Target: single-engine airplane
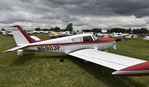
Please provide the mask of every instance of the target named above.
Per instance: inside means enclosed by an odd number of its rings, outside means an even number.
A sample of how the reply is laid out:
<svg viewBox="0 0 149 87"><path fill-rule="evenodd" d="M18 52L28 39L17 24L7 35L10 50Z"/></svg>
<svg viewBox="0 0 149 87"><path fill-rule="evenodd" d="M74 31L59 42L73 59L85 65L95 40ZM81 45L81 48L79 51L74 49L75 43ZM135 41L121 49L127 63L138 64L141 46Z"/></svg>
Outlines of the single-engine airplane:
<svg viewBox="0 0 149 87"><path fill-rule="evenodd" d="M77 57L84 60L97 64L110 68L116 70L116 71L112 73L113 75L122 76L140 76L149 75L149 62L147 61L133 58L119 55L111 53L105 52L103 52L112 47L116 48L116 40L112 38L99 38L91 34L81 34L70 36L59 38L41 41L41 40L32 39L19 25L11 26L11 27L15 27L17 29L12 29L12 33L14 38L17 45L18 46L3 52L8 52L17 50L17 54L20 55L24 54L23 53L23 50L37 51L60 52L76 57Z"/></svg>

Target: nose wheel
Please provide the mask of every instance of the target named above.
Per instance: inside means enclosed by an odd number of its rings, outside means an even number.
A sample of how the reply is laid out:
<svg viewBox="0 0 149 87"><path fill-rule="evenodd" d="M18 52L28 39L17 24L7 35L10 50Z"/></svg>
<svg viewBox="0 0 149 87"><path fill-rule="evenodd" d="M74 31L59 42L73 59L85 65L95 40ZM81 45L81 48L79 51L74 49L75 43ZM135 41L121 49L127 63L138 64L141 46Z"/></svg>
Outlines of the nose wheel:
<svg viewBox="0 0 149 87"><path fill-rule="evenodd" d="M59 61L60 62L64 62L64 58L60 58Z"/></svg>

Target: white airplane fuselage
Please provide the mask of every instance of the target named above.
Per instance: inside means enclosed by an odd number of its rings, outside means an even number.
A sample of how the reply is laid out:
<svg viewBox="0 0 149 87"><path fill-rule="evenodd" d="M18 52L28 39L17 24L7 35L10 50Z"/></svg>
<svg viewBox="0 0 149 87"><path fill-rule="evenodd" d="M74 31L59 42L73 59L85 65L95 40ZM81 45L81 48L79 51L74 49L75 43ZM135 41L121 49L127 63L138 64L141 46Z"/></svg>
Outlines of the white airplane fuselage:
<svg viewBox="0 0 149 87"><path fill-rule="evenodd" d="M54 39L42 41L37 42L33 43L32 43L25 49L28 50L37 51L52 52L58 52L69 53L77 50L84 49L91 49L106 50L109 48L110 48L115 44L115 40L111 38L110 39L108 38L101 38L94 40L94 39L91 34L80 34L82 35L77 35L65 37ZM93 39L93 41L83 41L83 37L85 36L91 36ZM80 41L73 41L73 38L80 38Z"/></svg>

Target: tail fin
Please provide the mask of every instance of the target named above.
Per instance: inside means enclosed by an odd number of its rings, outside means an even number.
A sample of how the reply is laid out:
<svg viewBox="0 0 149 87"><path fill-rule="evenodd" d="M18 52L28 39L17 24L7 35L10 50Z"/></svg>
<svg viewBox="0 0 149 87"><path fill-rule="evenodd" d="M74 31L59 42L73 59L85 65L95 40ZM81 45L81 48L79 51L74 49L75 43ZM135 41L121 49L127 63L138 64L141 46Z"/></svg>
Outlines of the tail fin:
<svg viewBox="0 0 149 87"><path fill-rule="evenodd" d="M11 27L15 27L19 29L12 29L12 33L17 45L22 45L32 43L34 42L30 36L20 27L22 26L16 25L15 26L11 26Z"/></svg>

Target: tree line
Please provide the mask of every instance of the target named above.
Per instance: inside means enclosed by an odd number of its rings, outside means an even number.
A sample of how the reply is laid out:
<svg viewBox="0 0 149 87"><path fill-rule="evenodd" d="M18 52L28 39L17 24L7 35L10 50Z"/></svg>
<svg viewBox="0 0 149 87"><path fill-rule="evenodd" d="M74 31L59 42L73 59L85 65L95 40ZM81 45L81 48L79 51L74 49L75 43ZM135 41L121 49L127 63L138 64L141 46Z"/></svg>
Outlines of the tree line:
<svg viewBox="0 0 149 87"><path fill-rule="evenodd" d="M140 34L149 34L149 30L147 28L133 29L129 28L131 29L119 28L113 28L111 29L107 29L107 33L114 33L112 32L119 33L127 33ZM102 29L96 28L92 29L85 29L81 31L86 32L92 32L101 33L102 31Z"/></svg>
<svg viewBox="0 0 149 87"><path fill-rule="evenodd" d="M35 28L36 31L42 31L40 30L47 31L53 31L57 32L64 31L73 31L73 24L71 23L69 23L66 27L65 29L61 29L60 27L54 27L53 29L53 27L49 29L47 28L42 29L40 28Z"/></svg>
<svg viewBox="0 0 149 87"><path fill-rule="evenodd" d="M110 28L112 29L107 29L107 33L114 33L112 32L121 33L126 33L141 34L149 34L149 30L147 28L133 29L129 28L131 29L119 28ZM35 28L36 31L54 31L58 32L63 31L73 31L73 23L69 23L69 25L68 23L65 29L61 29L60 27L56 27L52 28L54 27L50 28L45 28L43 29L39 28ZM86 32L92 32L101 33L102 31L102 29L98 28L95 28L91 29L86 29L80 30L81 31ZM1 30L5 30L3 27ZM78 30L77 32L79 32L79 30Z"/></svg>

